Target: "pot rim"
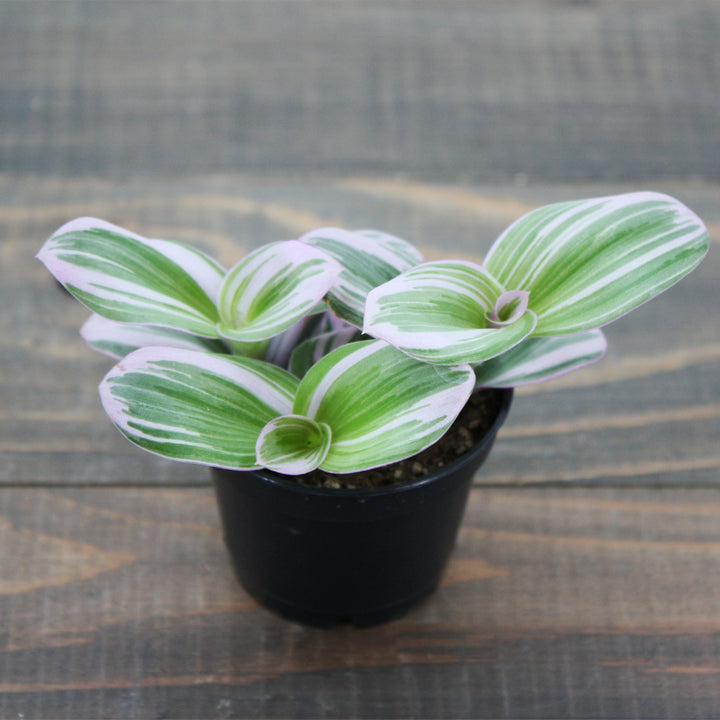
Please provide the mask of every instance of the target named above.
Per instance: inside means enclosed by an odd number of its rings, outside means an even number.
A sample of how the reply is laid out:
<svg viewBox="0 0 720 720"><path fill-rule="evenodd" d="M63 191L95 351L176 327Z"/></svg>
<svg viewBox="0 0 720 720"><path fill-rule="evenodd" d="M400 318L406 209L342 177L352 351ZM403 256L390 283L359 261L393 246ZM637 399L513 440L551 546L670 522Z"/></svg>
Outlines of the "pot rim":
<svg viewBox="0 0 720 720"><path fill-rule="evenodd" d="M493 443L497 434L508 415L513 397L513 388L487 388L498 391L500 398L500 403L496 417L485 435L479 443L450 463L423 477L376 487L346 488L335 488L303 484L273 471L263 468L245 471L224 469L223 472L231 472L251 474L261 478L266 483L277 487L285 491L305 495L350 499L377 498L386 495L408 492L430 484L472 461L473 457L486 451L489 445Z"/></svg>

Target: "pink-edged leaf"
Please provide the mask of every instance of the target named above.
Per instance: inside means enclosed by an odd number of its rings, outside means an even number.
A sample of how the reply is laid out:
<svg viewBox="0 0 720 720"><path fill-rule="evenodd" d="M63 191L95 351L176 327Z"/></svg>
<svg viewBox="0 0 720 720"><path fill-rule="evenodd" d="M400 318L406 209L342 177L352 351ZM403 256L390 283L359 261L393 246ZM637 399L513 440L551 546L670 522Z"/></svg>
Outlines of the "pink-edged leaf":
<svg viewBox="0 0 720 720"><path fill-rule="evenodd" d="M332 440L327 455L320 465L321 469L335 473L347 473L384 465L415 454L437 441L448 429L470 396L476 378L470 365L438 367L419 362L381 341L374 340L351 343L335 350L325 356L309 370L300 383L293 408L293 414L304 416L330 427Z"/></svg>
<svg viewBox="0 0 720 720"><path fill-rule="evenodd" d="M299 241L290 240L266 245L249 254L229 271L221 288L219 298L220 322L217 328L222 337L245 343L254 343L268 339L289 329L314 309L332 286L341 270L338 264L322 251Z"/></svg>
<svg viewBox="0 0 720 720"><path fill-rule="evenodd" d="M135 351L123 359L109 372L100 385L100 395L105 411L121 432L132 442L150 452L179 460L236 469L259 468L255 453L256 440L264 426L275 417L290 414L298 382L291 374L263 361L173 348L148 347Z"/></svg>
<svg viewBox="0 0 720 720"><path fill-rule="evenodd" d="M604 356L607 348L607 340L600 329L573 334L549 337L529 337L513 348L502 354L475 367L477 385L485 387L512 387L541 382L554 378L596 362Z"/></svg>
<svg viewBox="0 0 720 720"><path fill-rule="evenodd" d="M358 328L362 327L365 300L369 291L396 276L403 271L422 262L422 256L419 250L405 240L389 234L371 229L352 231L329 227L317 229L303 235L299 240L321 249L340 263L342 271L328 294L328 303L337 315Z"/></svg>
<svg viewBox="0 0 720 720"><path fill-rule="evenodd" d="M80 334L89 346L99 352L115 359L120 359L136 349L149 346L161 346L208 352L222 353L230 351L222 341L198 336L167 328L126 323L109 320L94 313L81 327Z"/></svg>
<svg viewBox="0 0 720 720"><path fill-rule="evenodd" d="M441 261L422 264L409 270L370 292L366 302L364 333L382 339L415 358L427 362L446 365L481 362L503 352L519 342L534 330L537 319L530 310L513 316L512 321L497 327L488 320L505 290L485 269L473 263L461 261Z"/></svg>
<svg viewBox="0 0 720 720"><path fill-rule="evenodd" d="M169 241L145 238L110 223L94 218L80 218L64 225L47 240L37 256L54 276L79 300L94 312L112 320L162 326L209 337L217 336L215 326L219 318L215 302L225 270L204 253L182 244Z"/></svg>
<svg viewBox="0 0 720 720"><path fill-rule="evenodd" d="M637 192L554 204L536 209L513 223L494 243L485 260L485 267L507 290L523 290L529 292L529 306L539 317L534 335L553 335L576 332L605 325L630 311L669 287L695 268L709 249L709 237L704 224L691 210L674 198L656 192Z"/></svg>

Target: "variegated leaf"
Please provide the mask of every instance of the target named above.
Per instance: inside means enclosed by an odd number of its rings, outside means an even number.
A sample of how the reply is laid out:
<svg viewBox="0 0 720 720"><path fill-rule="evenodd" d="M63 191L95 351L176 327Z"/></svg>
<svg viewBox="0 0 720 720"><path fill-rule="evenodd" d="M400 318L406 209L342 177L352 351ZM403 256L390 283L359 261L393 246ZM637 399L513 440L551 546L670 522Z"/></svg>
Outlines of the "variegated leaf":
<svg viewBox="0 0 720 720"><path fill-rule="evenodd" d="M422 262L422 254L413 246L404 240L376 230L349 231L336 228L321 228L303 235L299 240L321 249L341 264L342 272L328 295L328 303L340 317L359 328L362 327L365 300L369 291L394 277L403 271Z"/></svg>
<svg viewBox="0 0 720 720"><path fill-rule="evenodd" d="M292 413L302 415L331 428L331 445L320 468L335 473L346 473L384 465L416 454L442 437L467 401L474 386L475 376L470 366L436 367L414 360L380 340L351 343L331 352L313 366L300 383Z"/></svg>
<svg viewBox="0 0 720 720"><path fill-rule="evenodd" d="M81 328L80 333L84 340L94 349L115 359L120 359L136 349L149 346L159 346L181 348L206 352L225 353L230 352L222 341L198 336L167 328L124 323L106 319L94 313Z"/></svg>
<svg viewBox="0 0 720 720"><path fill-rule="evenodd" d="M38 256L54 276L79 300L94 312L113 320L161 326L210 337L217 336L215 327L219 318L215 303L225 270L213 260L199 251L179 243L145 238L104 221L92 218L80 218L63 226L46 241Z"/></svg>
<svg viewBox="0 0 720 720"><path fill-rule="evenodd" d="M234 266L228 273L220 291L219 299L220 321L218 331L223 337L245 343L254 343L268 339L290 328L312 310L332 286L341 271L339 265L321 250L300 242L291 240L268 244L254 251Z"/></svg>
<svg viewBox="0 0 720 720"><path fill-rule="evenodd" d="M534 335L550 335L575 332L605 325L658 294L690 272L701 260L708 248L709 238L702 221L680 202L666 195L650 192L641 192L549 205L530 212L511 225L496 241L485 260L485 268L509 290L529 291L529 307L539 316Z"/></svg>
<svg viewBox="0 0 720 720"><path fill-rule="evenodd" d="M310 313L285 331L275 336L270 340L265 353L264 359L281 367L289 367L292 355L296 347L312 336L326 332L340 323L344 324L329 309L323 301Z"/></svg>
<svg viewBox="0 0 720 720"><path fill-rule="evenodd" d="M364 333L384 340L417 359L436 364L478 363L502 353L534 331L536 320L534 313L524 310L500 321L494 320L498 304L506 308L507 296L503 287L483 268L470 262L458 261L429 262L411 269L370 292L366 302Z"/></svg>
<svg viewBox="0 0 720 720"><path fill-rule="evenodd" d="M289 369L297 378L302 378L313 365L330 352L344 345L362 339L362 332L352 325L348 324L340 329L314 336L297 345L290 359Z"/></svg>
<svg viewBox="0 0 720 720"><path fill-rule="evenodd" d="M278 416L290 414L298 381L287 372L262 361L172 348L142 348L127 356L110 371L99 387L105 412L127 438L145 450L174 459L236 469L259 468L255 453L257 438L268 422Z"/></svg>
<svg viewBox="0 0 720 720"><path fill-rule="evenodd" d="M607 341L602 331L598 329L579 333L552 337L529 337L508 351L475 367L477 385L484 387L512 387L545 381L598 361L604 356L607 346Z"/></svg>
<svg viewBox="0 0 720 720"><path fill-rule="evenodd" d="M296 475L307 473L318 467L326 457L331 444L331 431L328 426L305 417L294 415L286 415L271 420L262 430L257 440L256 449L257 460L262 466L283 474Z"/></svg>

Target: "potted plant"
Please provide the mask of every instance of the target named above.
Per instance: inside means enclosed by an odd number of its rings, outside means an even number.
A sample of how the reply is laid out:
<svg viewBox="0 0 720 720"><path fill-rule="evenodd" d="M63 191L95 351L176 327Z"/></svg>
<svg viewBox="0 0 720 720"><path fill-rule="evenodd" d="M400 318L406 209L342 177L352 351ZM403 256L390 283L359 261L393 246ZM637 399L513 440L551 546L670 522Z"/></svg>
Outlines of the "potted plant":
<svg viewBox="0 0 720 720"><path fill-rule="evenodd" d="M513 387L554 377L601 359L607 344L600 328L665 290L696 267L709 247L708 233L699 218L677 200L657 193L643 192L553 204L535 210L517 220L494 242L482 265L458 260L425 263L410 243L377 230L348 231L327 227L258 248L227 270L199 250L172 241L148 239L100 220L84 217L64 225L49 238L38 255L57 280L93 313L80 332L92 347L119 360L99 385L103 407L113 423L133 444L158 455L211 466L227 544L241 582L252 595L288 616L315 625L347 620L364 625L395 616L435 589L452 548L474 472L487 455L508 410Z"/></svg>

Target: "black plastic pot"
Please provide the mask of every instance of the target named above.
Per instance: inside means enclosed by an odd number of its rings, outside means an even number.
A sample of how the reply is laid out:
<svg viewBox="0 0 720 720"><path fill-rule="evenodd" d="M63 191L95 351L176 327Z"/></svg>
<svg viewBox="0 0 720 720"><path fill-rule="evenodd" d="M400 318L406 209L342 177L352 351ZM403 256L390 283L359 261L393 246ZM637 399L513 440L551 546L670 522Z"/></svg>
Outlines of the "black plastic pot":
<svg viewBox="0 0 720 720"><path fill-rule="evenodd" d="M365 626L381 623L403 614L413 605L435 591L453 548L475 472L487 457L511 404L512 390L502 390L496 418L489 433L472 450L438 472L415 481L370 489L340 489L306 486L269 471L244 472L213 468L212 472L224 535L238 577L245 590L266 606L295 621L321 626L344 622Z"/></svg>

